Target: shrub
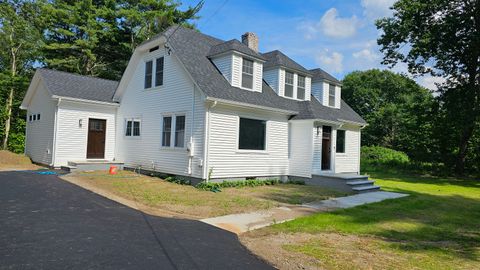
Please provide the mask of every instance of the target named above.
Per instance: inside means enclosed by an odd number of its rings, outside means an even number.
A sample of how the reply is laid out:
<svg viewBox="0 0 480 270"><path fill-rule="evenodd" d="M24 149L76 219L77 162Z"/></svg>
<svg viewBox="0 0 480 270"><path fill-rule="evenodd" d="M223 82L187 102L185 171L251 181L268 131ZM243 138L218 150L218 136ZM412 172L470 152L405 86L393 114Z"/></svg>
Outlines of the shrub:
<svg viewBox="0 0 480 270"><path fill-rule="evenodd" d="M394 167L403 168L407 166L410 162L409 158L406 154L402 152L387 148L378 146L365 146L361 148L361 156L362 166L366 165L367 166L371 166Z"/></svg>
<svg viewBox="0 0 480 270"><path fill-rule="evenodd" d="M196 188L204 190L211 190L209 191L220 190L221 188L238 187L251 187L269 185L275 185L280 183L281 182L277 179L269 179L265 180L238 180L234 181L212 182L202 182L196 185Z"/></svg>
<svg viewBox="0 0 480 270"><path fill-rule="evenodd" d="M188 179L182 178L183 177L167 176L169 177L165 177L164 180L169 182L184 185L190 185L191 183L192 182Z"/></svg>

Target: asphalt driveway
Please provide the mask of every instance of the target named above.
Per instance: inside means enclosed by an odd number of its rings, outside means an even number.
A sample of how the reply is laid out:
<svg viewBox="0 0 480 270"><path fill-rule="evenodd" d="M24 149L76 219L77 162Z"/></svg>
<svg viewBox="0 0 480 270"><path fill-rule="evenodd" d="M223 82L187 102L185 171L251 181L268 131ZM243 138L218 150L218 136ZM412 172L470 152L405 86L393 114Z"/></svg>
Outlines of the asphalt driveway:
<svg viewBox="0 0 480 270"><path fill-rule="evenodd" d="M230 269L272 269L272 267L257 258L241 245L235 235L198 221L155 217L124 206L64 181L53 175L40 175L33 172L0 172L0 269Z"/></svg>

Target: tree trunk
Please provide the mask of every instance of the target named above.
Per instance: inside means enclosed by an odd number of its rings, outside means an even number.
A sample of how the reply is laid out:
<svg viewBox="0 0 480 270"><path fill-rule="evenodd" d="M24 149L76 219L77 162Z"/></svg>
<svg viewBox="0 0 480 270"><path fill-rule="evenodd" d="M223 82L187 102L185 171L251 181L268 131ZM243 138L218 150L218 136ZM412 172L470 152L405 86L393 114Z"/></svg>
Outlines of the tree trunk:
<svg viewBox="0 0 480 270"><path fill-rule="evenodd" d="M5 125L5 129L3 143L2 147L5 151L7 149L11 123L12 106L13 102L13 97L14 91L13 86L10 90L6 105L7 116L6 118Z"/></svg>
<svg viewBox="0 0 480 270"><path fill-rule="evenodd" d="M457 174L461 176L464 175L465 171L465 161L467 153L467 150L468 144L473 134L475 123L473 123L467 127L464 128L459 144L459 149L456 160L456 165L455 170Z"/></svg>

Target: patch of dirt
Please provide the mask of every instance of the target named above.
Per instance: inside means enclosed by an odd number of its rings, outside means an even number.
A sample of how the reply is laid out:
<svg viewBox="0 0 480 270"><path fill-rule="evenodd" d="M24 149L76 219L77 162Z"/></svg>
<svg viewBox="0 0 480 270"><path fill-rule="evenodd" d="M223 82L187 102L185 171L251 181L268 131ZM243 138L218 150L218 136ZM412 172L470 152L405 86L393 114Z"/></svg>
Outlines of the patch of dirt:
<svg viewBox="0 0 480 270"><path fill-rule="evenodd" d="M34 170L42 168L42 167L32 164L31 160L26 156L21 154L17 154L6 150L0 150L0 171L19 170Z"/></svg>

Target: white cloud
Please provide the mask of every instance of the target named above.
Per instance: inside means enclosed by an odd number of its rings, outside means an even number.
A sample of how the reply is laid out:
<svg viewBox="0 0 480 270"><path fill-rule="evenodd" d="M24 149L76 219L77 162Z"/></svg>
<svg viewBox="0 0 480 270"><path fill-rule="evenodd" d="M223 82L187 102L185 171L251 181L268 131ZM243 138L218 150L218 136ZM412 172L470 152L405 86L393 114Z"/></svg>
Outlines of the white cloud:
<svg viewBox="0 0 480 270"><path fill-rule="evenodd" d="M327 10L320 20L321 21L315 22L309 21L301 23L298 28L304 32L304 36L307 40L312 39L319 33L323 33L325 35L329 37L338 38L345 38L352 37L356 33L360 23L359 19L355 15L349 18L345 18L339 17L338 11L334 8L330 8L332 9Z"/></svg>
<svg viewBox="0 0 480 270"><path fill-rule="evenodd" d="M341 73L343 70L343 60L344 56L340 53L336 52L329 53L329 52L330 51L326 50L317 55L315 59L317 64L321 66L324 69L331 72L336 73Z"/></svg>
<svg viewBox="0 0 480 270"><path fill-rule="evenodd" d="M445 78L440 77L436 77L428 75L423 75L425 76L420 77L417 79L417 83L418 83L424 87L431 90L435 91L439 88L435 85L437 84L441 84L445 82L446 81Z"/></svg>
<svg viewBox="0 0 480 270"><path fill-rule="evenodd" d="M367 48L360 51L352 53L352 55L355 59L364 60L370 62L378 62L378 61L380 58L380 56L372 50L369 48Z"/></svg>
<svg viewBox="0 0 480 270"><path fill-rule="evenodd" d="M361 0L361 4L364 9L364 15L369 19L376 19L384 17L391 15L392 11L390 8L396 1L397 0Z"/></svg>

